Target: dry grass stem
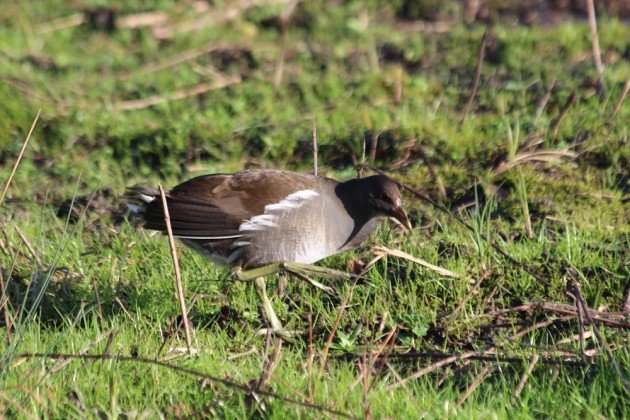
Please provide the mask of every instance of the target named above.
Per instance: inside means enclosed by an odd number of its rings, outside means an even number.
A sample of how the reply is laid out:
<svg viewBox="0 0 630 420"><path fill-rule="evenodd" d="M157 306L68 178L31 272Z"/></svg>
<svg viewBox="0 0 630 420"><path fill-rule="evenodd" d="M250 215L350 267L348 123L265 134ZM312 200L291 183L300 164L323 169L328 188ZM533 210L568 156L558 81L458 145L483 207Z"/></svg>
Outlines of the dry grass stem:
<svg viewBox="0 0 630 420"><path fill-rule="evenodd" d="M485 366L468 387L461 396L458 400L455 405L456 408L459 408L466 400L493 371L494 371L497 366L490 364Z"/></svg>
<svg viewBox="0 0 630 420"><path fill-rule="evenodd" d="M612 116L612 118L615 118L621 107L626 97L630 91L630 79L629 79L625 82L623 90L615 105Z"/></svg>
<svg viewBox="0 0 630 420"><path fill-rule="evenodd" d="M596 14L594 4L594 0L586 0L586 4L587 8L589 25L590 29L592 46L593 57L598 76L598 88L601 93L604 89L604 67L602 61L600 48L597 31L597 27Z"/></svg>
<svg viewBox="0 0 630 420"><path fill-rule="evenodd" d="M188 313L186 306L179 265L177 252L173 235L168 208L165 192L161 185L158 185L163 207L166 226L174 269L176 293L180 304L180 309L185 333L186 343L189 355L192 355L192 348L190 326L188 318Z"/></svg>
<svg viewBox="0 0 630 420"><path fill-rule="evenodd" d="M487 42L490 34L490 28L486 28L480 43L477 58L477 62L470 95L464 107L461 118L461 123L465 122L472 107L473 102L477 92L480 79L483 60L484 59Z"/></svg>
<svg viewBox="0 0 630 420"><path fill-rule="evenodd" d="M402 251L398 250L391 249L384 246L377 246L373 248L376 255L382 254L404 259L412 262L422 266L438 273L446 277L456 278L461 279L465 277L446 269L436 266L425 261L421 259L415 257Z"/></svg>
<svg viewBox="0 0 630 420"><path fill-rule="evenodd" d="M164 12L144 12L142 13L137 13L124 16L117 19L116 26L121 29L130 29L142 27L149 27L167 24L170 16Z"/></svg>
<svg viewBox="0 0 630 420"><path fill-rule="evenodd" d="M573 91L562 108L557 118L556 118L549 131L551 132L553 137L556 137L562 122L566 116L570 108L574 105L577 100L578 96L576 91Z"/></svg>
<svg viewBox="0 0 630 420"><path fill-rule="evenodd" d="M569 315L574 318L577 317L577 310L575 306L563 303L549 302L527 302L516 307L492 311L480 316L484 316L494 317L514 312L540 310L547 311L562 315ZM625 316L623 312L607 312L587 309L588 314L593 320L607 325L611 327L624 328L630 328L630 322L625 321Z"/></svg>
<svg viewBox="0 0 630 420"><path fill-rule="evenodd" d="M256 389L263 389L267 387L273 375L273 373L277 367L280 361L280 358L283 340L279 338L275 340L274 351L268 357L265 362L261 376L256 386Z"/></svg>
<svg viewBox="0 0 630 420"><path fill-rule="evenodd" d="M121 110L135 110L147 108L153 106L167 102L178 100L193 96L203 94L210 91L225 88L240 83L242 79L240 76L226 76L225 80L220 80L213 82L202 83L193 87L173 92L163 95L157 95L142 99L135 100L123 101L114 104L114 108Z"/></svg>
<svg viewBox="0 0 630 420"><path fill-rule="evenodd" d="M239 383L230 379L222 378L214 376L192 369L146 358L99 354L94 355L90 354L39 353L22 353L14 356L13 360L18 361L26 359L68 360L90 360L94 361L105 360L111 360L116 362L142 364L164 368L175 372L184 374L217 384L220 384L228 388L239 390L247 394L252 393L252 388L248 385ZM317 411L321 413L326 413L344 418L355 418L347 413L319 405L290 398L267 390L256 390L256 393L265 396L278 399L279 401Z"/></svg>
<svg viewBox="0 0 630 420"><path fill-rule="evenodd" d="M537 353L530 360L527 368L523 374L515 391L513 395L512 402L514 402L520 395L527 381L538 361L540 357Z"/></svg>
<svg viewBox="0 0 630 420"><path fill-rule="evenodd" d="M549 87L539 102L536 109L535 114L535 121L538 121L549 101L554 90L556 86L557 80L556 76L554 76L551 82Z"/></svg>
<svg viewBox="0 0 630 420"><path fill-rule="evenodd" d="M132 72L124 73L120 74L118 78L122 80L130 78L137 75L145 75L149 73L160 71L188 61L194 60L212 52L224 49L240 47L224 43L212 43L203 48L196 48L188 50L162 61L149 63Z"/></svg>
<svg viewBox="0 0 630 420"><path fill-rule="evenodd" d="M0 198L0 206L4 201L5 197L13 178L18 167L25 152L27 146L32 134L41 114L41 107L37 113L33 121L27 136L18 155L17 159L6 183L4 189Z"/></svg>
<svg viewBox="0 0 630 420"><path fill-rule="evenodd" d="M41 260L38 257L36 252L26 237L19 227L17 225L13 227L20 239L24 244L28 250L36 264L40 267L42 266Z"/></svg>
<svg viewBox="0 0 630 420"><path fill-rule="evenodd" d="M152 32L153 36L159 40L165 40L171 38L177 34L183 34L203 30L203 29L236 20L246 11L254 7L265 5L282 4L286 4L288 0L239 0L241 1L231 2L225 7L221 9L214 8L206 13L200 14L196 18L182 22L178 22L163 26L154 28Z"/></svg>
<svg viewBox="0 0 630 420"><path fill-rule="evenodd" d="M81 25L86 22L86 17L84 13L75 13L68 16L61 17L45 23L38 25L35 29L35 34L41 35L60 30L75 27Z"/></svg>
<svg viewBox="0 0 630 420"><path fill-rule="evenodd" d="M8 291L6 286L4 283L4 278L3 271L0 267L0 288L1 292L0 303L0 308L2 309L7 337L7 341L10 343L12 340L12 328L13 322L10 313Z"/></svg>
<svg viewBox="0 0 630 420"><path fill-rule="evenodd" d="M312 137L313 159L313 167L314 175L318 177L318 150L317 129L317 125L315 120L313 120Z"/></svg>

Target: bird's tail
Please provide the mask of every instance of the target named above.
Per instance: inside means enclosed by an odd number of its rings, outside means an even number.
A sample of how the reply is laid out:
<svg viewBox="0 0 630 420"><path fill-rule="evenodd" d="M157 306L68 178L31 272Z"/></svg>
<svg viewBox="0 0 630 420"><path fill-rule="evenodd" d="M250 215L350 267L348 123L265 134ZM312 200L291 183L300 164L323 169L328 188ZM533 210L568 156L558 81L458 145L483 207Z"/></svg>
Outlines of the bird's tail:
<svg viewBox="0 0 630 420"><path fill-rule="evenodd" d="M159 189L135 185L128 188L126 192L124 204L129 214L131 215L132 219L138 222L143 222L146 208L147 205L160 197Z"/></svg>

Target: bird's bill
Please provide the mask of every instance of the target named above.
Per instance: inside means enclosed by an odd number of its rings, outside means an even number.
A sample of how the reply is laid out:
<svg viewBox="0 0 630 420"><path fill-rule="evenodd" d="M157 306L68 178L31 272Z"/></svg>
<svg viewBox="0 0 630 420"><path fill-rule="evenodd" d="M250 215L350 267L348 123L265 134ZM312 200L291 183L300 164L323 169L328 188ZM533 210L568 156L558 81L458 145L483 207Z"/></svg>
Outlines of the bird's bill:
<svg viewBox="0 0 630 420"><path fill-rule="evenodd" d="M412 228L411 224L406 214L402 208L400 207L396 207L394 211L394 215L395 219L401 223L410 233L412 229Z"/></svg>

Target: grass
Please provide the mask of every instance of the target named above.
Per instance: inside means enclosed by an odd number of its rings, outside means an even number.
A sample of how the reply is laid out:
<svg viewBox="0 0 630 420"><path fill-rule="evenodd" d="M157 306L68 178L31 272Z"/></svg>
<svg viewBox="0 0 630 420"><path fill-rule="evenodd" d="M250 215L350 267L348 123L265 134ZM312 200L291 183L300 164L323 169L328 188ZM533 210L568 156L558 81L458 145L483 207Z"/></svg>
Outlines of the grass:
<svg viewBox="0 0 630 420"><path fill-rule="evenodd" d="M621 311L629 277L628 178L628 100L614 113L630 71L627 55L630 27L613 17L599 17L599 35L606 68L604 96L593 91L594 71L588 25L571 21L545 28L497 24L492 31L471 111L463 123L462 113L470 94L483 26L457 24L444 33L409 31L396 19L393 7L379 2L352 2L323 8L310 1L298 6L286 31L282 84L273 86L284 37L273 20L283 7L265 5L245 10L235 19L159 41L150 27L107 32L85 25L40 34L46 23L77 12L69 3L29 1L7 4L0 23L0 177L3 189L38 109L43 111L0 211L0 263L13 329L0 331L0 412L9 417L196 416L322 417L322 411L251 393L165 367L129 361L25 359L22 354L98 354L155 359L249 386L260 380L270 348L255 332L262 326L255 292L250 285L232 281L229 273L179 245L178 252L197 356L186 358L183 332L168 336L181 311L173 289L173 269L167 239L135 227L119 215L119 203L126 187L138 183L170 186L197 174L264 166L308 171L311 167L311 131L316 120L321 175L343 178L354 177L353 160L377 136L376 167L401 167L391 175L457 212L473 230L408 195L406 204L416 228L407 237L385 222L370 244L321 263L340 270L372 260L371 244L382 244L465 276L461 279L447 278L406 260L385 255L358 284L335 283L336 297L291 280L284 299L273 298L274 309L289 329L307 330L312 318L312 346L307 335L293 344L285 343L266 390L361 417L628 417L629 397L621 380L630 376L628 329L597 325L619 368L618 372L587 328L586 364L546 364L545 360L581 360L577 318L539 309L486 316L533 301L576 305L565 293L571 280L579 281L587 306L609 314ZM399 387L391 387L437 360L418 356L371 367L359 355L432 353L461 354L498 347L495 360L467 360L441 367ZM126 101L168 96L220 78L237 76L243 81L225 88L132 111L119 110ZM162 11L181 24L199 13L178 3L125 2L117 11L119 17L148 10ZM148 63L166 63L184 52L203 50L212 44L219 50L151 72ZM545 285L489 247L489 241L541 274ZM535 354L541 355L517 397L513 396ZM334 327L329 357L322 371L317 370ZM548 100L537 110L553 83ZM527 333L523 329L547 322Z"/></svg>

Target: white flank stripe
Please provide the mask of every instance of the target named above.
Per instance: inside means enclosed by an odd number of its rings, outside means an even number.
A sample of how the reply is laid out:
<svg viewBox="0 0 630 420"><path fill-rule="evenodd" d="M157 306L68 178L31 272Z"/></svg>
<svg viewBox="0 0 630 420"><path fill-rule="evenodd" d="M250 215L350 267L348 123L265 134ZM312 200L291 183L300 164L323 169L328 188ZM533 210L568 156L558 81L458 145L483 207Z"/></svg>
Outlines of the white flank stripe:
<svg viewBox="0 0 630 420"><path fill-rule="evenodd" d="M267 205L264 209L264 214L255 216L249 220L245 220L239 227L239 231L258 231L265 230L270 227L278 227L277 221L280 215L269 213L279 212L299 208L303 205L305 200L311 199L319 195L316 191L310 190L300 190L289 195L284 199L277 203Z"/></svg>
<svg viewBox="0 0 630 420"><path fill-rule="evenodd" d="M238 247L250 245L252 243L249 241L234 241L230 246L230 248L236 248Z"/></svg>
<svg viewBox="0 0 630 420"><path fill-rule="evenodd" d="M242 237L244 235L240 235L218 236L209 236L205 237L197 236L190 236L176 235L172 235L175 237L181 239L185 239L206 240L217 240L230 239L234 239Z"/></svg>
<svg viewBox="0 0 630 420"><path fill-rule="evenodd" d="M141 200L147 203L149 203L155 200L155 197L149 196L144 194L140 194L139 197Z"/></svg>

